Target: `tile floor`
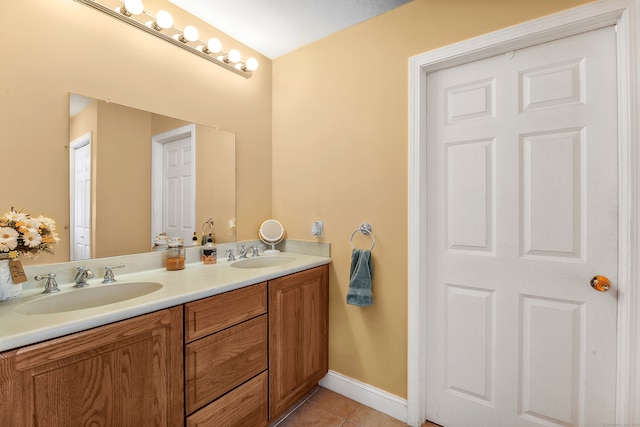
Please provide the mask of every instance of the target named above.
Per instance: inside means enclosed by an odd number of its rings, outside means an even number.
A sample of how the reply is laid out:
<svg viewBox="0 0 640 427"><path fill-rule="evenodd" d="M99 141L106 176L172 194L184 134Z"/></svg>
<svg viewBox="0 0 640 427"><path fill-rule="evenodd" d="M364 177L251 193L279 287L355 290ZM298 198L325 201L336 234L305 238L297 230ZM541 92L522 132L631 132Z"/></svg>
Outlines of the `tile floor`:
<svg viewBox="0 0 640 427"><path fill-rule="evenodd" d="M318 387L302 401L296 409L284 418L273 423L271 427L375 427L408 427L403 422L322 387ZM435 424L427 422L421 427L440 427Z"/></svg>

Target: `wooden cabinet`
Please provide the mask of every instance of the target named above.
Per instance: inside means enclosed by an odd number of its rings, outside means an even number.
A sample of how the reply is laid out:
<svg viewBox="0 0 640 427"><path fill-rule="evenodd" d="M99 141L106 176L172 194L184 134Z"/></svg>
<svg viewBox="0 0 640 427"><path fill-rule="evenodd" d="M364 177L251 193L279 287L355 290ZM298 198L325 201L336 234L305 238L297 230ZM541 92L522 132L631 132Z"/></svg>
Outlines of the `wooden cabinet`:
<svg viewBox="0 0 640 427"><path fill-rule="evenodd" d="M144 425L173 426L182 425L184 419L182 338L183 334L182 310L180 306L122 321L0 354L0 426L58 426L81 425L108 426L140 426Z"/></svg>
<svg viewBox="0 0 640 427"><path fill-rule="evenodd" d="M267 304L266 281L254 285L242 288L185 304L185 342L191 342L239 323L267 312Z"/></svg>
<svg viewBox="0 0 640 427"><path fill-rule="evenodd" d="M267 422L267 411L268 373L264 371L253 379L238 387L187 418L187 427L236 427L240 426L253 427L265 426Z"/></svg>
<svg viewBox="0 0 640 427"><path fill-rule="evenodd" d="M320 379L328 372L328 266L326 265L269 281L269 300L268 304L269 320L269 415L271 420L276 418L315 387Z"/></svg>
<svg viewBox="0 0 640 427"><path fill-rule="evenodd" d="M265 426L307 394L328 371L328 266L322 266L167 309L18 349L0 353L0 426L57 426L80 425L109 426L178 426L185 424L190 427L206 427Z"/></svg>
<svg viewBox="0 0 640 427"><path fill-rule="evenodd" d="M187 425L224 427L245 426L257 427L267 425L268 419L267 335L267 301L266 282L221 294L185 305L186 331L185 342L185 380Z"/></svg>

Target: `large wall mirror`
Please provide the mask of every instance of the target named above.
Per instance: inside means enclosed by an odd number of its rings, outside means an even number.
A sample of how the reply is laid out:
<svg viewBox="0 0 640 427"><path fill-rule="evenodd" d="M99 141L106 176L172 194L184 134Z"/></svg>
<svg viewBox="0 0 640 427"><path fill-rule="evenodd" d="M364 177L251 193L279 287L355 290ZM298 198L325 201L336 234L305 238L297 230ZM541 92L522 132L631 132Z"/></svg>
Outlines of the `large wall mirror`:
<svg viewBox="0 0 640 427"><path fill-rule="evenodd" d="M236 175L234 133L76 94L70 94L69 139L70 260L104 257L138 253L150 251L157 233L164 232L170 237L182 237L186 244L191 244L194 232L200 240L204 224L212 223L215 240L220 243L235 241Z"/></svg>

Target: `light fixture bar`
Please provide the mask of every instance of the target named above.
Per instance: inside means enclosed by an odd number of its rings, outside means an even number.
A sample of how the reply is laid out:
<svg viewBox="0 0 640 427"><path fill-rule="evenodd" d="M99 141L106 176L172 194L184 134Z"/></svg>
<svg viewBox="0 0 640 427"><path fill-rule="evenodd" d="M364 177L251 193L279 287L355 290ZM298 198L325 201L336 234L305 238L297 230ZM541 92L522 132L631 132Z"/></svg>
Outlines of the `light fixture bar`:
<svg viewBox="0 0 640 427"><path fill-rule="evenodd" d="M133 16L127 16L117 11L94 0L73 0L79 3L83 4L133 26L174 45L237 74L246 78L250 78L253 74L253 71L247 67L245 63L239 62L235 64L226 60L228 54L221 51L216 56L212 56L191 46L191 45L169 35L133 18ZM178 28L171 27L175 31L182 33Z"/></svg>

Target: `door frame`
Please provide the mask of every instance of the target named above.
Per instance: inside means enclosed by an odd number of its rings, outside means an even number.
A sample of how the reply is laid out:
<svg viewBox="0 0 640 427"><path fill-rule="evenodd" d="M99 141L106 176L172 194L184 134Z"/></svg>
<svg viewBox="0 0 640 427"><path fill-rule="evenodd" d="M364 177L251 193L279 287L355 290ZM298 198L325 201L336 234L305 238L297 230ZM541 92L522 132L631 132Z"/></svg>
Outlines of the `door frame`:
<svg viewBox="0 0 640 427"><path fill-rule="evenodd" d="M640 379L640 267L640 198L636 193L640 188L639 176L640 160L635 145L640 139L640 78L638 67L640 56L640 44L637 40L640 35L640 0L601 0L467 40L410 58L409 69L409 126L408 281L408 335L407 424L418 427L426 419L427 373L426 363L427 285L427 267L423 261L427 258L427 232L426 109L426 77L428 73L607 26L616 25L617 50L619 195L619 236L616 422L621 425L637 425L640 421Z"/></svg>
<svg viewBox="0 0 640 427"><path fill-rule="evenodd" d="M151 198L152 203L151 210L151 246L153 246L156 236L162 232L163 206L164 201L163 196L162 182L164 167L163 162L164 144L172 142L176 140L188 137L190 137L192 173L195 178L196 174L196 124L189 124L184 126L153 136L151 141L152 147L152 165ZM189 219L195 228L196 219L196 181L194 178L191 183L192 203L192 218Z"/></svg>
<svg viewBox="0 0 640 427"><path fill-rule="evenodd" d="M69 147L69 181L70 193L69 217L70 227L69 225L70 238L69 253L70 261L76 261L75 252L76 230L75 213L76 196L77 198L75 183L75 170L76 150L85 146L89 146L91 160L93 157L92 132L88 132L70 142ZM92 211L93 193L93 161L91 161L91 183L90 200L87 201L92 223L94 216ZM90 253L93 253L93 246L94 238L93 233L94 227L90 227L89 245L90 249Z"/></svg>

